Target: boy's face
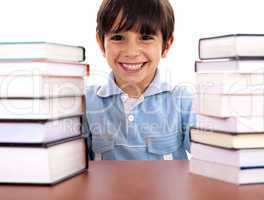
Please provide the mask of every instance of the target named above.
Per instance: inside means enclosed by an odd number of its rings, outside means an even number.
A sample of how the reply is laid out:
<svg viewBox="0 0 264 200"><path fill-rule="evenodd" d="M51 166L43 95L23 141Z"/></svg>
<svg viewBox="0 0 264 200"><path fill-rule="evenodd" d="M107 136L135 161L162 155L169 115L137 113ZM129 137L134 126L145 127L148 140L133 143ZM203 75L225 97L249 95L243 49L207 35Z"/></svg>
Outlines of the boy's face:
<svg viewBox="0 0 264 200"><path fill-rule="evenodd" d="M117 84L120 88L131 86L140 91L143 87L145 89L153 79L158 65L162 56L165 56L172 42L172 39L170 40L167 48L162 52L163 41L161 32L159 32L155 35L142 35L134 29L128 31L117 33L110 33L106 34L104 42L98 41L110 67L112 68Z"/></svg>

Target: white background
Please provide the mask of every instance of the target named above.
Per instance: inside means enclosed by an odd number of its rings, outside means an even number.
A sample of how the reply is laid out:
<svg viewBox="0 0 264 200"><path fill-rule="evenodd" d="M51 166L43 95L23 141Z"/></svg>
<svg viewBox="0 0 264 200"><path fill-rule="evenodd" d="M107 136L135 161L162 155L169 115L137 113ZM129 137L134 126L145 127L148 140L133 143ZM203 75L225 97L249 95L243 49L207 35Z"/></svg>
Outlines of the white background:
<svg viewBox="0 0 264 200"><path fill-rule="evenodd" d="M102 0L0 0L0 42L31 41L43 41L85 46L87 53L87 61L91 66L92 77L89 82L93 84L102 83L105 79L106 72L109 70L95 41L96 13ZM171 0L175 13L176 22L175 27L175 42L167 58L163 60L160 66L166 74L166 78L174 83L187 84L192 84L194 80L194 62L198 57L198 38L204 37L236 33L264 33L264 1L258 0Z"/></svg>

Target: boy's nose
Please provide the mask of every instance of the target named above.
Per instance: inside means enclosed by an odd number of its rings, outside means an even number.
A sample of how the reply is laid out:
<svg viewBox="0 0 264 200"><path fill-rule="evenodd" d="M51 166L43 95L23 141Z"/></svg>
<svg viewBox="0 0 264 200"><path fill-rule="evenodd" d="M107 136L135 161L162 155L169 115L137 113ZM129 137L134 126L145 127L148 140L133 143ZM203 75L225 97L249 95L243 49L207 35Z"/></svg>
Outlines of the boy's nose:
<svg viewBox="0 0 264 200"><path fill-rule="evenodd" d="M124 53L126 57L136 57L140 55L141 48L140 45L137 44L137 42L133 41L129 42L128 42L124 50Z"/></svg>

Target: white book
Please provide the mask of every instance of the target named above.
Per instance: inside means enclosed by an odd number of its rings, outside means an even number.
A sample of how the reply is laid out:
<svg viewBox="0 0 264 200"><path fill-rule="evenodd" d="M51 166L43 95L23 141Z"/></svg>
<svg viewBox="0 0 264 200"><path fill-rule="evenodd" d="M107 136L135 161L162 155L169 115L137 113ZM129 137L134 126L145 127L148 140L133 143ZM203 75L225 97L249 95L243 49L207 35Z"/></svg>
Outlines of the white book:
<svg viewBox="0 0 264 200"><path fill-rule="evenodd" d="M14 121L15 120L4 121L0 121L0 143L45 143L72 137L75 136L81 135L80 126L81 128L81 124L80 115L75 117L65 118L54 120L46 120L40 121L36 120Z"/></svg>
<svg viewBox="0 0 264 200"><path fill-rule="evenodd" d="M79 137L78 138L51 143L36 145L26 145L22 144L16 146L12 144L8 145L0 145L0 164L1 168L0 173L0 183L31 184L55 184L80 173L84 171L88 166L88 160L87 160L85 139Z"/></svg>
<svg viewBox="0 0 264 200"><path fill-rule="evenodd" d="M198 73L196 74L196 78L197 86L196 84L197 92L197 93L216 94L264 94L264 73L262 74L249 74L229 73Z"/></svg>
<svg viewBox="0 0 264 200"><path fill-rule="evenodd" d="M236 116L224 118L208 116L204 115L197 114L196 117L196 127L202 129L207 129L223 131L238 132L264 132L264 117L246 117Z"/></svg>
<svg viewBox="0 0 264 200"><path fill-rule="evenodd" d="M238 167L264 167L264 149L246 149L234 150L215 147L197 143L192 142L191 145L191 153L192 159L194 159L211 162Z"/></svg>
<svg viewBox="0 0 264 200"><path fill-rule="evenodd" d="M227 165L219 164L217 163L204 161L196 159L191 159L190 162L189 168L191 173L204 176L210 178L219 180L235 184L247 184L264 183L264 168L241 169L238 167Z"/></svg>
<svg viewBox="0 0 264 200"><path fill-rule="evenodd" d="M264 73L264 60L256 59L252 60L224 60L204 61L196 61L195 64L195 72L200 73L235 73L246 74L250 73L255 74L260 74Z"/></svg>
<svg viewBox="0 0 264 200"><path fill-rule="evenodd" d="M58 77L52 76L41 76L37 75L31 76L18 75L12 76L0 76L0 98L32 98L53 97L76 96L80 96L84 95L84 79L81 77L68 77L56 76Z"/></svg>
<svg viewBox="0 0 264 200"><path fill-rule="evenodd" d="M191 127L190 132L190 137L192 142L195 142L209 145L231 149L241 149L264 148L264 142L263 144L264 137L264 133L262 132L249 132L245 133L231 132L227 132L216 130L200 129Z"/></svg>
<svg viewBox="0 0 264 200"><path fill-rule="evenodd" d="M243 57L247 58L249 57L253 58L264 57L264 48L263 50L264 42L264 35L262 34L232 34L234 35L229 35L219 36L215 37L203 38L199 40L199 55L200 59L211 59L230 58L234 58Z"/></svg>
<svg viewBox="0 0 264 200"><path fill-rule="evenodd" d="M51 98L29 99L0 99L0 119L40 119L38 120L47 119L53 119L67 117L71 116L82 115L83 111L83 96L67 97Z"/></svg>
<svg viewBox="0 0 264 200"><path fill-rule="evenodd" d="M4 43L0 43L0 60L19 60L17 59L39 60L43 59L48 60L53 60L69 62L81 62L85 60L85 50L83 47L52 43L44 42L8 42Z"/></svg>
<svg viewBox="0 0 264 200"><path fill-rule="evenodd" d="M193 109L195 113L212 116L219 117L230 117L234 116L247 117L264 117L264 95L233 95L211 94L197 94L194 100L194 104Z"/></svg>
<svg viewBox="0 0 264 200"><path fill-rule="evenodd" d="M43 60L14 60L2 61L1 59L0 66L0 76L10 76L21 75L30 76L34 75L53 76L61 76L82 77L87 76L89 73L89 65L87 64L58 62Z"/></svg>

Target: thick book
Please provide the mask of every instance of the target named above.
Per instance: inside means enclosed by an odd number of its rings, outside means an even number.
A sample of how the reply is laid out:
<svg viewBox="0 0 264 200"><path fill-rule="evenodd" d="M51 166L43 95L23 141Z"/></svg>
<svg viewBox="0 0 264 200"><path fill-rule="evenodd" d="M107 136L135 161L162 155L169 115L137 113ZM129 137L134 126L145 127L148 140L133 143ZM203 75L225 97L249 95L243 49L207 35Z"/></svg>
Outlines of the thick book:
<svg viewBox="0 0 264 200"><path fill-rule="evenodd" d="M13 76L17 75L28 76L36 75L49 76L63 76L69 77L67 76L76 77L84 77L88 75L89 75L89 65L87 64L64 62L58 62L46 60L14 60L2 61L1 59L0 64L0 76Z"/></svg>
<svg viewBox="0 0 264 200"><path fill-rule="evenodd" d="M222 181L223 181L239 185L242 184L251 184L264 183L264 166L260 168L256 167L257 168L251 167L253 168L241 168L233 166L220 164L218 163L204 161L196 159L190 159L189 169L191 173Z"/></svg>
<svg viewBox="0 0 264 200"><path fill-rule="evenodd" d="M228 165L241 168L250 167L264 167L264 150L263 148L259 149L244 149L234 150L221 148L193 142L191 144L191 154L192 158L205 161L217 163L225 165Z"/></svg>
<svg viewBox="0 0 264 200"><path fill-rule="evenodd" d="M199 41L199 58L202 60L211 59L234 58L264 58L264 48L263 50L264 43L264 34L233 34L231 35L226 35L214 37L202 38Z"/></svg>
<svg viewBox="0 0 264 200"><path fill-rule="evenodd" d="M0 143L46 143L81 135L81 119L80 115L75 117L63 118L59 119L49 120L26 120L22 121L10 120L0 120Z"/></svg>
<svg viewBox="0 0 264 200"><path fill-rule="evenodd" d="M259 95L253 94L243 95L233 94L229 95L223 94L210 94L202 93L195 96L194 100L194 104L193 109L195 113L206 115L218 117L231 117L235 116L246 117L264 117L264 95L258 94Z"/></svg>
<svg viewBox="0 0 264 200"><path fill-rule="evenodd" d="M47 98L37 98L33 99L31 98L9 99L0 99L0 119L24 120L25 119L39 120L48 119L53 119L73 116L82 115L83 111L83 96L78 96L74 97L69 97Z"/></svg>
<svg viewBox="0 0 264 200"><path fill-rule="evenodd" d="M1 168L0 173L0 183L11 184L41 184L52 185L60 182L80 173L85 171L88 167L87 144L85 138L75 137L50 143L36 144L26 144L0 143L0 164Z"/></svg>
<svg viewBox="0 0 264 200"><path fill-rule="evenodd" d="M52 76L48 76L32 75L33 76L18 75L0 76L0 98L34 98L55 97L78 96L84 95L84 85L85 85L83 77L72 77Z"/></svg>
<svg viewBox="0 0 264 200"><path fill-rule="evenodd" d="M263 74L251 74L229 73L197 73L196 76L196 83L197 93L216 94L264 94L264 78Z"/></svg>
<svg viewBox="0 0 264 200"><path fill-rule="evenodd" d="M44 42L6 42L4 43L0 43L0 60L21 60L19 59L26 60L52 60L56 61L75 62L81 62L85 60L85 50L83 47L79 46L75 46L60 44Z"/></svg>
<svg viewBox="0 0 264 200"><path fill-rule="evenodd" d="M264 118L262 117L244 117L236 116L224 118L210 116L197 114L196 117L196 127L202 129L207 129L223 131L238 132L264 132Z"/></svg>
<svg viewBox="0 0 264 200"><path fill-rule="evenodd" d="M193 142L210 145L212 146L221 147L229 149L241 149L264 148L264 132L246 132L242 133L232 132L227 132L215 130L203 129L193 128L193 126L190 130L190 137L192 142Z"/></svg>
<svg viewBox="0 0 264 200"><path fill-rule="evenodd" d="M196 61L195 64L195 72L200 73L239 73L246 74L250 73L255 74L260 74L264 73L264 60L259 59L249 60L239 59L235 59L237 60L225 60L205 61Z"/></svg>

